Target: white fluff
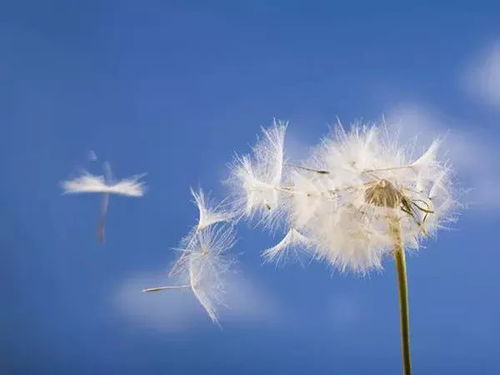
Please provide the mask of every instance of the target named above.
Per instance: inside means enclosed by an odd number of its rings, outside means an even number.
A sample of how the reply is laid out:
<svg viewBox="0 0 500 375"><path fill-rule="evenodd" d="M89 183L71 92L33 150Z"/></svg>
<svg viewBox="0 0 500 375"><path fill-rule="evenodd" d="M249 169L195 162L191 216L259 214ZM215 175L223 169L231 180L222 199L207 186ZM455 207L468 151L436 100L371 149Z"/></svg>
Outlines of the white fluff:
<svg viewBox="0 0 500 375"><path fill-rule="evenodd" d="M129 178L123 179L115 183L112 180L112 175L109 163L104 163L105 176L93 175L84 171L81 175L71 180L63 181L61 185L64 194L98 193L102 194L101 212L98 223L97 235L100 242L104 242L105 238L105 233L106 219L108 210L110 194L114 194L132 197L140 197L144 195L145 189L145 183L139 180L145 175L137 175Z"/></svg>
<svg viewBox="0 0 500 375"><path fill-rule="evenodd" d="M221 222L230 220L233 214L228 210L224 208L222 204L213 204L210 200L206 198L204 193L201 188L197 192L191 189L191 193L194 199L194 201L198 209L199 215L198 222L196 230L200 231L211 225Z"/></svg>
<svg viewBox="0 0 500 375"><path fill-rule="evenodd" d="M180 258L175 263L176 270L175 275L179 282L174 285L145 289L146 292L184 288L190 288L213 322L218 323L217 307L223 304L223 299L225 292L224 276L229 270L234 261L232 257L228 254L228 250L233 247L235 240L234 233L231 226L225 225L213 225L194 232L182 241Z"/></svg>
<svg viewBox="0 0 500 375"><path fill-rule="evenodd" d="M147 289L144 291L158 291L189 287L214 323L218 323L217 307L223 304L223 296L225 292L223 278L224 274L230 269L233 259L227 252L234 245L235 239L232 227L226 223L232 218L231 213L220 204L211 204L201 189L196 192L190 189L199 213L197 224L181 242L179 258L175 261L169 273L169 277L174 277L178 278L178 284L174 285Z"/></svg>
<svg viewBox="0 0 500 375"><path fill-rule="evenodd" d="M198 222L187 237L183 239L184 246L189 246L189 244L195 237L197 233L212 225L222 222L229 222L232 217L231 212L223 207L223 204L214 204L210 202L210 200L205 198L205 195L201 188L197 192L191 189L191 193L194 199L194 203L197 207L198 211ZM174 264L169 272L169 277L178 274L180 265L181 265L185 255L182 255Z"/></svg>
<svg viewBox="0 0 500 375"><path fill-rule="evenodd" d="M118 181L117 183L106 183L104 176L93 175L85 171L82 175L70 180L65 181L61 184L64 194L91 193L108 193L134 197L140 197L144 195L145 189L144 182L140 181L143 175L139 175Z"/></svg>
<svg viewBox="0 0 500 375"><path fill-rule="evenodd" d="M222 305L225 292L224 281L224 274L228 272L234 260L226 252L235 244L234 235L231 227L226 226L221 228L211 227L197 233L191 244L186 250L187 256L183 265L181 273L188 279L193 292L200 303L214 322L218 322L217 313L217 306Z"/></svg>
<svg viewBox="0 0 500 375"><path fill-rule="evenodd" d="M405 248L417 248L422 239L434 233L450 218L450 214L456 206L451 180L451 167L437 157L441 141L437 140L418 158L411 160L409 151L386 128L373 125L353 125L348 132L340 125L314 149L311 156L306 161L289 164L283 162L283 143L285 128L275 126L264 132L264 136L254 149L253 155L241 157L232 172L239 184L240 196L245 196L247 205L246 216L251 217L259 206L269 205L272 215L273 224L277 221L291 228L283 240L276 246L264 252L265 258L280 261L288 248L295 248L300 244L302 236L309 240L301 245L311 251L315 257L326 260L339 269L363 273L373 268L381 268L383 256L389 253L394 243L389 231L388 218L399 220L402 229ZM255 173L256 170L272 170L272 173ZM272 155L266 159L261 155Z"/></svg>
<svg viewBox="0 0 500 375"><path fill-rule="evenodd" d="M299 251L306 249L312 245L310 240L295 229L295 228L291 228L285 236L279 243L263 252L263 256L267 261L279 263L285 259L290 256L290 252L293 252L293 256L298 256Z"/></svg>
<svg viewBox="0 0 500 375"><path fill-rule="evenodd" d="M282 175L284 160L284 138L287 124L282 122L276 122L268 129L263 129L263 134L256 145L254 146L252 155L246 155L241 157L237 157L233 165L233 169L230 181L234 187L235 197L234 201L236 212L246 216L252 216L259 213L265 220L270 220L279 204L279 194L277 190L282 180Z"/></svg>

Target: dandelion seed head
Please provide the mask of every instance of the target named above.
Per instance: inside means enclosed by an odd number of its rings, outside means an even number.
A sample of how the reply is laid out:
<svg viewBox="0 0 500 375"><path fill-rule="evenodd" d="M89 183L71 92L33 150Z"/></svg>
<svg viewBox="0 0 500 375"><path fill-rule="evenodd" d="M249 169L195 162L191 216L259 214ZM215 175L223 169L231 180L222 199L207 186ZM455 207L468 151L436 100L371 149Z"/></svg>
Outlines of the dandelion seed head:
<svg viewBox="0 0 500 375"><path fill-rule="evenodd" d="M282 170L277 179L259 179L254 170L258 167L254 160L265 161L260 156L267 147L265 142L255 147L253 155L244 157L236 172L245 177L237 179L249 206L247 216L255 207L269 205L273 214L265 222L280 222L282 226L288 228L282 241L263 253L267 260L282 261L288 252L300 245L298 233L308 240L304 248L312 252L315 257L325 260L340 269L363 273L382 266L383 257L391 251L393 243L388 222L389 218L398 220L402 229L404 246L411 249L417 249L424 238L433 234L447 222L456 206L451 176L452 169L447 162L439 159L438 152L443 141L437 139L419 157L413 158L410 147L399 140L397 134L391 133L385 126L354 124L348 131L341 124L313 150L311 156L305 161L292 164L280 163ZM268 130L264 132L264 140L272 139L269 134L280 134L280 139L284 139L284 128L279 132L275 126L272 133ZM284 153L280 142L280 156ZM279 225L268 225L275 230Z"/></svg>
<svg viewBox="0 0 500 375"><path fill-rule="evenodd" d="M447 218L455 205L450 175L450 167L438 158L437 152L441 142L437 140L418 158L412 162L408 151L386 129L372 125L368 126L355 126L348 132L339 126L331 138L326 139L315 152L314 158L331 173L327 175L316 175L309 178L309 183L318 185L318 191L330 186L329 193L323 194L322 204L302 202L298 205L296 201L304 200L298 192L290 197L295 204L290 211L296 222L305 223L300 229L319 244L316 252L339 268L361 272L381 266L382 257L390 251L393 243L387 222L389 217L395 217L402 224L404 245L408 248L417 248L420 241L436 231Z"/></svg>

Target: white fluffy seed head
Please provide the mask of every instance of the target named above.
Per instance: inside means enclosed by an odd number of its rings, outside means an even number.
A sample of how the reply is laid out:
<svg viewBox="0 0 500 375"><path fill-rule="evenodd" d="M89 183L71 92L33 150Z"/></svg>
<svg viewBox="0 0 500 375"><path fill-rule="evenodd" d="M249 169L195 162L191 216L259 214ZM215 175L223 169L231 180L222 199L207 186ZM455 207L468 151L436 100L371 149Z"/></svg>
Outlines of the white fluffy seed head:
<svg viewBox="0 0 500 375"><path fill-rule="evenodd" d="M328 170L329 174L314 175L305 171L299 172L302 178L318 188L314 197L321 196L319 204L312 199L309 206L299 192L290 196L290 213L296 222L302 223L301 231L316 241L318 254L340 268L361 272L380 267L382 258L393 246L388 224L388 218L397 218L401 223L405 248L416 248L423 238L435 232L449 217L450 210L455 205L450 176L450 169L445 162L438 160L437 153L440 142L436 140L416 161L411 161L407 151L386 129L375 126L355 126L348 132L339 126L331 138L327 138L315 152L314 159L321 168ZM298 190L303 190L304 183L296 178Z"/></svg>
<svg viewBox="0 0 500 375"><path fill-rule="evenodd" d="M288 249L297 247L300 243L298 234L308 239L306 247L315 256L326 260L339 269L364 273L371 269L381 267L384 255L388 254L394 244L389 227L389 220L398 220L401 226L405 248L417 248L423 238L433 234L452 218L453 209L457 207L452 186L450 165L437 157L441 140L436 140L418 158L412 158L408 147L384 127L373 125L353 125L349 131L339 126L313 150L311 157L307 161L290 164L283 163L283 142L285 128L275 127L265 131L262 139L254 149L254 154L240 158L233 170L233 174L247 205L246 215L251 216L257 209L268 206L266 223L279 221L290 228L283 240L274 247L263 252L266 259L282 260ZM268 168L269 161L283 170L277 174L278 168ZM258 172L272 170L274 174ZM261 155L275 155L266 159ZM269 142L275 138L282 142Z"/></svg>

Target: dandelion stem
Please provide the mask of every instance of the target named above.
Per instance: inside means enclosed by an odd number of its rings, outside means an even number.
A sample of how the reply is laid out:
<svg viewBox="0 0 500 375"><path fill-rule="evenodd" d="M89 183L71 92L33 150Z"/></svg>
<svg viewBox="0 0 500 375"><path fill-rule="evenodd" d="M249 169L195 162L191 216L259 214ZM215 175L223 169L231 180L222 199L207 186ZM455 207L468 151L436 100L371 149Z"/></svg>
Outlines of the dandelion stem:
<svg viewBox="0 0 500 375"><path fill-rule="evenodd" d="M402 242L401 228L399 220L396 218L391 218L389 221L390 231L393 238L394 244L393 252L396 264L398 284L399 300L400 311L401 339L402 358L403 370L403 375L411 375L410 335L409 330L409 309L408 296L407 275L405 253Z"/></svg>

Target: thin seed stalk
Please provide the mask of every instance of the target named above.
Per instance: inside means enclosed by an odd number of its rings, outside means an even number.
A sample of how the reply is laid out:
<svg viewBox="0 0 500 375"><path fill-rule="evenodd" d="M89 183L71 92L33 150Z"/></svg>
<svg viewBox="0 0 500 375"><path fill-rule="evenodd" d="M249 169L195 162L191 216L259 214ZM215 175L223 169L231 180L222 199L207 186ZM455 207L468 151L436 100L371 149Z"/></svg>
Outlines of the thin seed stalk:
<svg viewBox="0 0 500 375"><path fill-rule="evenodd" d="M407 275L405 255L402 238L401 227L399 220L396 218L392 218L389 220L390 232L394 242L393 249L393 254L395 259L397 274L400 315L401 343L403 372L404 375L411 375L411 362L410 343L409 320L409 309L408 294Z"/></svg>
<svg viewBox="0 0 500 375"><path fill-rule="evenodd" d="M177 289L188 288L192 286L187 284L185 285L178 285L166 286L154 287L141 290L144 292L154 292L166 290Z"/></svg>

